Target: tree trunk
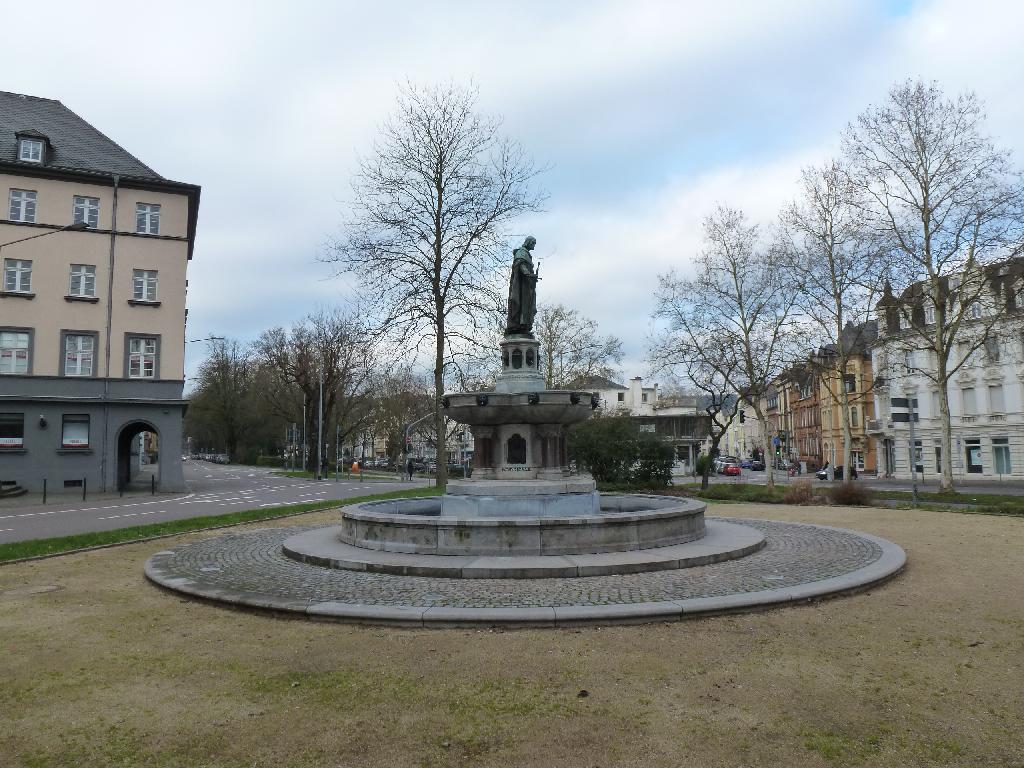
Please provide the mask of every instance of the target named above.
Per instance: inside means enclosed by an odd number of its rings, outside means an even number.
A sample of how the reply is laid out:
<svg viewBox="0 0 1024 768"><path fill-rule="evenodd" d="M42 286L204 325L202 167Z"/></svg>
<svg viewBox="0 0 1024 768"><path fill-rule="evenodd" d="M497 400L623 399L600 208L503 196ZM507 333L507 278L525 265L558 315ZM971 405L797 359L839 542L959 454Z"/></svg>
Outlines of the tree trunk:
<svg viewBox="0 0 1024 768"><path fill-rule="evenodd" d="M852 483L853 472L852 463L852 433L850 415L850 398L845 386L845 365L840 365L839 370L839 402L841 421L841 428L843 440L842 458L843 473L842 484L847 485Z"/></svg>
<svg viewBox="0 0 1024 768"><path fill-rule="evenodd" d="M774 473L774 452L772 443L768 433L768 425L767 420L762 411L759 404L753 402L753 406L761 429L765 468L767 481L767 488L772 490L775 486Z"/></svg>
<svg viewBox="0 0 1024 768"><path fill-rule="evenodd" d="M954 457L952 449L951 421L948 398L948 380L945 363L940 360L938 382L939 408L942 432L941 437L942 465L942 474L940 479L939 492L954 491L953 467ZM916 448L912 447L912 456Z"/></svg>
<svg viewBox="0 0 1024 768"><path fill-rule="evenodd" d="M447 483L447 462L445 419L441 401L444 394L444 383L443 379L444 363L444 345L445 341L443 320L439 320L436 339L434 376L435 396L436 467L436 485L443 494ZM438 318L444 317L439 313Z"/></svg>

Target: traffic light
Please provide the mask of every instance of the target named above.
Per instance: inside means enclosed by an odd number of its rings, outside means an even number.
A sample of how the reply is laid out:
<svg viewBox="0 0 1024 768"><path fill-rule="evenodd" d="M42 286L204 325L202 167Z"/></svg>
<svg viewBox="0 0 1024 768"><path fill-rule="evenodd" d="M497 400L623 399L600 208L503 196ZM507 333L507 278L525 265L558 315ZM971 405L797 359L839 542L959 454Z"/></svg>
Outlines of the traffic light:
<svg viewBox="0 0 1024 768"><path fill-rule="evenodd" d="M739 409L739 421L741 424L745 423L745 411L741 409L740 411Z"/></svg>

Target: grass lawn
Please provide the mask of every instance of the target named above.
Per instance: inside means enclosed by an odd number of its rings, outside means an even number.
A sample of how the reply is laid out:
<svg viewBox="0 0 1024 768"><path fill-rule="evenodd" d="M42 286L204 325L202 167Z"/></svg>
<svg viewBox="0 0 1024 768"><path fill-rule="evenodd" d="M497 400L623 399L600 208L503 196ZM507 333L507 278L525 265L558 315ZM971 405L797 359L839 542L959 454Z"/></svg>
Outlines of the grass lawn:
<svg viewBox="0 0 1024 768"><path fill-rule="evenodd" d="M909 568L892 582L863 594L778 610L666 624L549 630L395 629L300 621L227 609L165 592L143 580L142 564L155 551L224 532L202 531L168 539L0 567L0 766L47 766L526 766L1024 766L1024 567L1024 520L913 510L712 504L709 512L850 527L889 538L908 550ZM299 518L259 522L257 526L336 522L336 512L317 511Z"/></svg>

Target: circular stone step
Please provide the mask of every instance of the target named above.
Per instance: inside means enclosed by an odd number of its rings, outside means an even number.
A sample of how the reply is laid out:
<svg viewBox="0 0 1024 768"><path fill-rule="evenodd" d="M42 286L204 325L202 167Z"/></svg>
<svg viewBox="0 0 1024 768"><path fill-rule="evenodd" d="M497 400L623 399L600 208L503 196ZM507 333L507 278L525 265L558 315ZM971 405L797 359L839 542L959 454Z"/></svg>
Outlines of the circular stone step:
<svg viewBox="0 0 1024 768"><path fill-rule="evenodd" d="M446 578L495 579L566 578L680 569L732 560L755 552L764 546L765 538L761 532L751 527L716 521L706 521L706 536L698 541L670 546L620 552L542 556L455 556L401 553L359 548L341 541L342 526L330 526L306 531L284 540L281 551L288 557L299 562L331 568L411 576L424 576Z"/></svg>

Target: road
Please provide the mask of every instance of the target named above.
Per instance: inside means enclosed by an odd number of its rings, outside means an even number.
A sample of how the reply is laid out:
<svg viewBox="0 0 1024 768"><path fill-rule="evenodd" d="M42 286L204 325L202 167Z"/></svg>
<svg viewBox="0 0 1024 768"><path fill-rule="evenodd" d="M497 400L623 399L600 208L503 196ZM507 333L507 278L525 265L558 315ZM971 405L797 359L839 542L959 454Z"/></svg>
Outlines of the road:
<svg viewBox="0 0 1024 768"><path fill-rule="evenodd" d="M403 482L395 480L349 480L317 482L274 475L272 469L224 466L191 460L184 465L188 492L180 494L137 495L84 501L70 499L66 496L51 496L47 505L41 504L38 496L7 501L0 509L0 543L69 535L267 507L284 506L335 499L340 499L425 485L425 481Z"/></svg>

